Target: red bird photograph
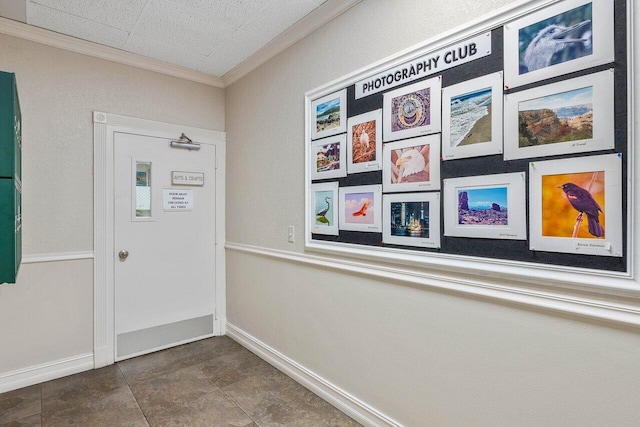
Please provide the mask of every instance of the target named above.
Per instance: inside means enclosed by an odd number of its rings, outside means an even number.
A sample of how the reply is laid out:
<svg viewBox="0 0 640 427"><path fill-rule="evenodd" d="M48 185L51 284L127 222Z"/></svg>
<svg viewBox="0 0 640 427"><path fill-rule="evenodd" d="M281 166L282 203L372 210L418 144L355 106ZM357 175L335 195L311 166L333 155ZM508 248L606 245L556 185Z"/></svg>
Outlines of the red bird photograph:
<svg viewBox="0 0 640 427"><path fill-rule="evenodd" d="M605 175L601 170L591 172L549 175L542 176L542 235L552 237L587 238L604 238L605 234L605 214L602 207L605 199L604 185Z"/></svg>
<svg viewBox="0 0 640 427"><path fill-rule="evenodd" d="M366 200L368 201L365 201L359 210L353 213L352 212L352 216L366 216L366 213L368 208L370 204L370 200Z"/></svg>

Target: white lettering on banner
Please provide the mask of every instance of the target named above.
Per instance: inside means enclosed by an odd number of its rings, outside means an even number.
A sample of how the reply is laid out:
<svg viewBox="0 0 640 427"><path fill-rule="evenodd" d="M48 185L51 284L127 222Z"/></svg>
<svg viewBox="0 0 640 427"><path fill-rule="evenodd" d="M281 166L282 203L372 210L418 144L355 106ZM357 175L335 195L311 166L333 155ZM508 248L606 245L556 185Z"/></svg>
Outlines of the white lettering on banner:
<svg viewBox="0 0 640 427"><path fill-rule="evenodd" d="M358 99L407 83L461 64L475 60L491 54L491 31L482 34L408 62L394 68L364 79L355 84L355 98Z"/></svg>
<svg viewBox="0 0 640 427"><path fill-rule="evenodd" d="M185 211L193 209L193 189L183 189L163 188L163 209L167 211Z"/></svg>

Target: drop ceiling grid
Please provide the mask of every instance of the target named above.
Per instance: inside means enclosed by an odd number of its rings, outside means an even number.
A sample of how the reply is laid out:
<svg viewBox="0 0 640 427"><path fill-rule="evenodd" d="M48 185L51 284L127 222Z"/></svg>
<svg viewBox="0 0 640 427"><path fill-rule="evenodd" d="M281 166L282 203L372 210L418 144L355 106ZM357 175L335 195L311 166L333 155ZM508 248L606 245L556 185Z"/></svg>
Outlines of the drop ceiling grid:
<svg viewBox="0 0 640 427"><path fill-rule="evenodd" d="M148 0L82 0L27 0L27 23L54 31L211 74L221 76L257 51L292 25L321 5L325 0Z"/></svg>

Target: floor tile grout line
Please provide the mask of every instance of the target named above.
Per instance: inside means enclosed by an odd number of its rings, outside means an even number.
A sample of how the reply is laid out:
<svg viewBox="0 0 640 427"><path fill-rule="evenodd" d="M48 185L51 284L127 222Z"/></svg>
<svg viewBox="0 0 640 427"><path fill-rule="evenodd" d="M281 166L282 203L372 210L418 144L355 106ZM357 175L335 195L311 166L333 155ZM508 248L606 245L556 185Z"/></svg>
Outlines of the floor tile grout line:
<svg viewBox="0 0 640 427"><path fill-rule="evenodd" d="M205 376L209 382L213 384L224 396L226 398L231 402L255 424L258 425L257 421L252 418L239 404L220 387L216 384L214 380L209 377L201 368L206 362L204 362L193 366Z"/></svg>
<svg viewBox="0 0 640 427"><path fill-rule="evenodd" d="M237 402L221 388L219 388L222 393L226 397L232 402L257 426L259 426L258 422Z"/></svg>
<svg viewBox="0 0 640 427"><path fill-rule="evenodd" d="M152 425L151 424L144 410L132 388L127 377L122 370L119 363L117 362L114 364L116 365L124 380L138 407L143 415L145 420L150 427Z"/></svg>

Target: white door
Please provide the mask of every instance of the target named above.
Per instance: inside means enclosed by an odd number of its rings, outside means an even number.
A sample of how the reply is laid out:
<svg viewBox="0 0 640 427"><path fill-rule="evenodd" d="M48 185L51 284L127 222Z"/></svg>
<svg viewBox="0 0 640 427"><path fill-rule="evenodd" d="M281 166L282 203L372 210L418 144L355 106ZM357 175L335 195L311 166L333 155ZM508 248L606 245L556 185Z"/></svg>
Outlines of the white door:
<svg viewBox="0 0 640 427"><path fill-rule="evenodd" d="M114 168L115 324L116 361L213 334L215 303L215 146L200 144L200 150L170 147L170 140L154 137L116 132L114 139Z"/></svg>

